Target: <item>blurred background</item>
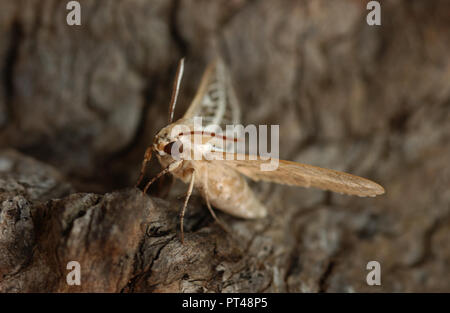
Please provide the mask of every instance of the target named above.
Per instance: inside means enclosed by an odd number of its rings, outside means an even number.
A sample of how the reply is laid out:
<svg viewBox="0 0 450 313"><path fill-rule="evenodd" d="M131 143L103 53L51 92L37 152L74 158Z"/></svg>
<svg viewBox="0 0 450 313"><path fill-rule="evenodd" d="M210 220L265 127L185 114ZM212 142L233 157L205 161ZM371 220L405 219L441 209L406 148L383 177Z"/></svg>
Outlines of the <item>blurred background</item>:
<svg viewBox="0 0 450 313"><path fill-rule="evenodd" d="M66 0L20 1L0 0L0 148L11 148L57 169L77 192L105 193L135 185L145 149L159 129L166 125L172 82L178 59L186 57L185 71L175 118L181 117L193 98L206 65L216 55L222 56L229 68L243 115L243 124L280 124L280 158L345 171L372 179L384 186L387 194L373 199L340 196L320 191L255 183L255 189L286 233L286 243L291 249L283 284L284 291L450 291L450 251L448 242L450 230L450 1L392 0L381 1L381 26L367 26L367 0L262 1L242 0L121 0L81 0L81 26L67 26ZM380 261L382 271L382 287L366 286L366 263L372 260ZM149 171L149 177L161 169L155 160Z"/></svg>

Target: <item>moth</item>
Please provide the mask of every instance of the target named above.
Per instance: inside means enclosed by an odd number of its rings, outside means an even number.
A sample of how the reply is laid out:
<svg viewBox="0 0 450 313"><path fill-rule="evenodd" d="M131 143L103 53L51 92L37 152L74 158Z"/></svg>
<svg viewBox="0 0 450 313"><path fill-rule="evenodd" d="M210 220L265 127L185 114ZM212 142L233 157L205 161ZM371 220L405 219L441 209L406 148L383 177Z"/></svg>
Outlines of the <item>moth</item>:
<svg viewBox="0 0 450 313"><path fill-rule="evenodd" d="M209 65L204 73L198 90L189 108L182 118L173 122L174 112L184 68L184 58L179 62L174 83L169 109L168 125L159 131L154 138L153 144L147 148L142 163L140 175L136 187L142 180L146 167L154 151L163 168L161 172L150 180L142 191L144 195L152 183L162 176L169 173L189 185L180 216L181 242L184 242L183 219L188 202L194 188L200 192L212 216L222 227L226 228L217 218L212 208L213 207L234 216L247 219L264 218L267 214L267 210L250 188L244 176L255 181L264 181L287 185L319 188L325 190L352 195L373 197L384 193L383 187L373 181L346 173L290 161L278 160L278 169L271 171L261 171L260 165L267 161L258 156L228 152L226 148L230 143L226 133L224 135L206 130L209 124L220 125L239 124L240 112L239 107L225 63L219 57ZM195 117L201 117L205 123L200 131L194 129L194 121ZM192 159L193 153L207 151L209 158ZM201 139L194 141L195 135ZM183 131L175 131L181 127Z"/></svg>

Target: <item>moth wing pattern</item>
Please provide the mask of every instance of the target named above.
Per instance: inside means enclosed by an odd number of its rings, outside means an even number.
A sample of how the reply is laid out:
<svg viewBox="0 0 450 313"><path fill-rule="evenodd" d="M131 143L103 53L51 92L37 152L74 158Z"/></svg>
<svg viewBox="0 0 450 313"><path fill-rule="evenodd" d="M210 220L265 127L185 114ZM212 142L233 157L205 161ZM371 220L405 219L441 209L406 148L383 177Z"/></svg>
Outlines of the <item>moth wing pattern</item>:
<svg viewBox="0 0 450 313"><path fill-rule="evenodd" d="M312 187L344 194L361 196L362 197L369 196L373 197L385 193L384 188L378 184L370 180L350 174L338 171L290 161L278 160L278 166L275 170L269 171L261 171L260 166L268 163L268 160L262 160L259 156L253 155L218 152L211 152L213 160L212 162L224 162L229 167L255 181L264 181L293 186Z"/></svg>
<svg viewBox="0 0 450 313"><path fill-rule="evenodd" d="M202 117L202 123L203 129L207 129L211 132L218 132L226 136L231 137L240 138L242 133L231 134L227 134L226 129L226 125L234 125L240 123L240 108L231 80L229 72L223 60L219 57L210 63L204 73L198 90L190 106L184 116L184 120L190 120L196 117ZM223 140L214 137L210 142L217 149L226 151L230 142L227 142L225 147Z"/></svg>
<svg viewBox="0 0 450 313"><path fill-rule="evenodd" d="M204 125L215 125L224 126L227 124L236 124L240 123L240 110L231 81L230 76L225 64L221 58L217 58L211 62L205 71L201 80L200 86L190 106L185 114L184 118L191 118L195 116L201 116L204 120Z"/></svg>

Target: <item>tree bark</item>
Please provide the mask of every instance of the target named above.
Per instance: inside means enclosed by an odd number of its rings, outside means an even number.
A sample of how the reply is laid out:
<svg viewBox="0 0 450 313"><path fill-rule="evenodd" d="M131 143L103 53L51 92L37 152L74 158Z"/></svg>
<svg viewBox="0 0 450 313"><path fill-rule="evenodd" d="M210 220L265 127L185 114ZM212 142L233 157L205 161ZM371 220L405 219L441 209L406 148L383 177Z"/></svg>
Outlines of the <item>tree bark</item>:
<svg viewBox="0 0 450 313"><path fill-rule="evenodd" d="M28 1L0 0L0 201L0 292L373 292L450 292L448 239L450 232L450 83L449 1L382 1L382 26L367 26L365 1L344 0L284 1L189 1L173 0L81 1L82 26L67 26L65 0ZM384 196L369 199L336 195L326 192L260 183L251 186L269 209L269 217L261 220L242 220L218 212L219 217L232 229L227 234L215 223L199 195L192 197L185 218L185 244L180 244L178 215L183 200L176 197L188 188L179 182L163 200L169 183L162 181L145 196L134 186L144 151L157 131L165 125L174 71L179 57L186 56L186 69L175 117L181 117L193 97L206 64L218 53L228 64L243 113L244 124L280 124L280 158L351 172L380 182L388 192ZM368 261L380 262L382 286L369 286L366 281ZM81 286L67 284L69 261L78 261L81 271ZM146 178L160 170L155 161Z"/></svg>

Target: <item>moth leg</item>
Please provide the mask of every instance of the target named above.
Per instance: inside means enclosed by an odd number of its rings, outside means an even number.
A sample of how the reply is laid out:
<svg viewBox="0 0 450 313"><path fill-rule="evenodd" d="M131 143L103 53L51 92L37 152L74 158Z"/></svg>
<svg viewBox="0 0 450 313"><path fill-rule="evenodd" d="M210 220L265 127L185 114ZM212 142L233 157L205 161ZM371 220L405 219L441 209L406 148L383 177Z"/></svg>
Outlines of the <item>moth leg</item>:
<svg viewBox="0 0 450 313"><path fill-rule="evenodd" d="M184 203L183 207L180 213L180 223L181 239L182 245L184 242L184 218L185 212L188 202L193 190L195 177L195 170L192 170L191 179L188 189L186 197Z"/></svg>
<svg viewBox="0 0 450 313"><path fill-rule="evenodd" d="M177 196L176 197L177 201L178 200L184 199L187 195L187 192L184 193Z"/></svg>
<svg viewBox="0 0 450 313"><path fill-rule="evenodd" d="M216 215L210 203L208 195L208 186L207 182L208 182L207 176L207 172L206 170L204 178L203 191L204 196L208 209L210 212L212 216L217 223L225 232L230 233L231 233L229 229Z"/></svg>
<svg viewBox="0 0 450 313"><path fill-rule="evenodd" d="M149 181L145 187L143 191L143 194L145 194L152 183L162 176L173 171L179 167L182 163L182 160L178 160L170 164L158 174Z"/></svg>
<svg viewBox="0 0 450 313"><path fill-rule="evenodd" d="M144 156L144 160L143 158L141 169L139 178L135 186L136 188L140 184L144 176L145 170L147 163L151 160L152 154L152 149L150 145L146 150Z"/></svg>

